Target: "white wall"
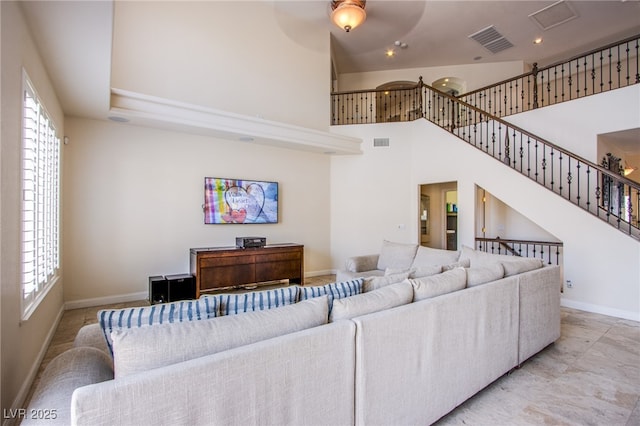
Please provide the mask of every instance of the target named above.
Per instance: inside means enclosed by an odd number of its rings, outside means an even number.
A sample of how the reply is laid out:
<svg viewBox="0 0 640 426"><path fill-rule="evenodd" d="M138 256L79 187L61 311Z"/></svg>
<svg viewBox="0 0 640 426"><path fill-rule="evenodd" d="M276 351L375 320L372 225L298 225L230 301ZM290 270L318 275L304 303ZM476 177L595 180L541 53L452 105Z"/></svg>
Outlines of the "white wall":
<svg viewBox="0 0 640 426"><path fill-rule="evenodd" d="M237 113L323 130L328 129L330 114L330 100L327 94L331 84L330 70L329 33L323 26L309 23L293 39L285 31L288 25L299 25L295 18L277 14L273 2L253 1L211 1L191 2L187 8L179 1L148 2L115 2L111 87Z"/></svg>
<svg viewBox="0 0 640 426"><path fill-rule="evenodd" d="M507 62L480 64L473 64L404 69L398 70L355 73L344 73L339 75L337 91L366 90L371 90L385 83L395 81L412 81L417 82L421 75L425 84L432 85L433 81L445 77L455 77L464 81L466 86L464 91L468 92L523 73L528 71L522 61Z"/></svg>
<svg viewBox="0 0 640 426"><path fill-rule="evenodd" d="M2 64L1 79L1 141L0 161L1 175L1 241L0 245L1 255L0 311L1 315L1 385L2 409L17 408L25 397L50 338L62 313L63 285L63 274L47 295L38 308L27 321L21 321L20 218L20 180L22 109L22 68L26 69L34 86L55 124L61 137L64 133L64 121L63 114L44 66L26 26L20 9L16 2L1 1L0 5L1 11L1 60Z"/></svg>
<svg viewBox="0 0 640 426"><path fill-rule="evenodd" d="M476 206L476 235L481 236L484 223L485 233L487 238L492 238L499 237L503 239L514 239L544 241L557 241L557 237L551 234L533 222L524 214L515 210L501 200L496 197L488 191L478 187L478 192ZM483 208L482 202L483 194L486 200ZM484 222L483 217L487 219Z"/></svg>
<svg viewBox="0 0 640 426"><path fill-rule="evenodd" d="M475 231L476 186L481 186L517 211L525 213L528 218L564 243L564 277L573 281L573 288L564 290L563 305L640 321L640 243L566 201L439 128L426 121L421 120L408 123L334 127L333 131L363 138L363 156L332 158L331 251L335 267L340 268L348 256L378 252L383 239L417 243L419 184L458 181L459 243L473 247ZM613 97L603 98L603 102L615 100L593 111L584 110L582 117L585 122L615 120L622 106ZM390 137L390 148L373 148L373 137ZM407 224L405 229L399 230L396 224Z"/></svg>
<svg viewBox="0 0 640 426"><path fill-rule="evenodd" d="M64 176L65 195L63 202L65 232L63 238L65 277L65 300L69 306L95 305L123 298L146 297L149 275L189 273L189 249L193 247L234 246L236 236L265 236L268 243L295 242L305 245L305 272L310 275L331 272L329 237L329 157L325 155L152 129L123 124L68 117L66 127L70 142L64 148L65 161ZM205 176L278 181L280 200L280 223L265 225L204 225L202 206L204 198L204 180Z"/></svg>
<svg viewBox="0 0 640 426"><path fill-rule="evenodd" d="M504 118L510 123L523 128L539 137L565 148L574 153L592 162L600 164L602 158L598 156L597 147L598 135L618 131L636 128L640 126L640 85L634 85L607 92L522 113Z"/></svg>

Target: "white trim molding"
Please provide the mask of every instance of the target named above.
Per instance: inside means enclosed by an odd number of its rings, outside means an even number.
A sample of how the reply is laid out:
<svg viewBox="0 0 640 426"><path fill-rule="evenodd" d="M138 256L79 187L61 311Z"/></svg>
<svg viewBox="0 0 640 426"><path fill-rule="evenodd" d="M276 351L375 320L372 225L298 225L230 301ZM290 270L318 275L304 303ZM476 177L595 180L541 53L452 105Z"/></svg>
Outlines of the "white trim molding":
<svg viewBox="0 0 640 426"><path fill-rule="evenodd" d="M292 125L284 123L247 116L195 105L118 89L111 88L110 115L114 121L126 121L138 125L217 137L246 143L246 142L328 154L362 154L361 147L362 139Z"/></svg>

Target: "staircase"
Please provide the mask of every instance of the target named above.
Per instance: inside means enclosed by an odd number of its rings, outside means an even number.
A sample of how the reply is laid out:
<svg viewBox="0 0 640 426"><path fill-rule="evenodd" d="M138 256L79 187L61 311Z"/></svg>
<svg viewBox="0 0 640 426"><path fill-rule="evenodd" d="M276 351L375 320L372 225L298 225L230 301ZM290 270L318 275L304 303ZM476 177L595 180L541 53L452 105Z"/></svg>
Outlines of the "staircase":
<svg viewBox="0 0 640 426"><path fill-rule="evenodd" d="M444 93L423 83L421 78L416 86L389 91L374 90L332 93L333 124L357 124L414 120L420 118L426 119L563 198L635 239L640 239L640 230L637 217L640 206L640 185L624 176L620 167L614 162L594 163L506 121L500 117L640 83L639 50L640 35L540 70L535 67L531 72L457 97Z"/></svg>

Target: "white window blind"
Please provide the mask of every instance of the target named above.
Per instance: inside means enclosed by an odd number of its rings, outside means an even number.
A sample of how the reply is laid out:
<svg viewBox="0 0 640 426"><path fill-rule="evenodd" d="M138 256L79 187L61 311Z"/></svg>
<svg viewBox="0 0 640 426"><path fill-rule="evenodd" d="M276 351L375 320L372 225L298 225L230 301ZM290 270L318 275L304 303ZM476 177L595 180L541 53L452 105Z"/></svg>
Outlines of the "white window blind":
<svg viewBox="0 0 640 426"><path fill-rule="evenodd" d="M36 94L26 74L24 74L23 134L22 159L22 279L23 304L22 304L23 318L28 318L58 276L59 264L60 154L60 142L53 124Z"/></svg>

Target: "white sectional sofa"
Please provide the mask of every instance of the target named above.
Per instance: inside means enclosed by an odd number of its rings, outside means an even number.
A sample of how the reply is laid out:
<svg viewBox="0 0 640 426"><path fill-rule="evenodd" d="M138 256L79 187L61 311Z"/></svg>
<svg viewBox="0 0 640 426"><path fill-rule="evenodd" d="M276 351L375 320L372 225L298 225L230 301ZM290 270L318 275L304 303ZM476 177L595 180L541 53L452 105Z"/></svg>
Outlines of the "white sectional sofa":
<svg viewBox="0 0 640 426"><path fill-rule="evenodd" d="M242 424L314 425L431 424L479 391L560 337L560 269L556 266L543 266L524 259L517 266L518 259L487 255L466 248L456 254L431 252L434 257L458 255L456 260L437 267L422 267L420 273L433 275L416 276L417 266L410 263L407 271L389 266L386 274L354 279L325 286L258 291L239 295L210 296L194 301L125 310L104 311L99 314L100 324L85 326L77 335L75 347L52 361L45 372L26 413L55 408L58 424L115 425L177 425ZM41 424L42 420L27 418L23 424ZM451 265L458 262L469 263L468 267Z"/></svg>

